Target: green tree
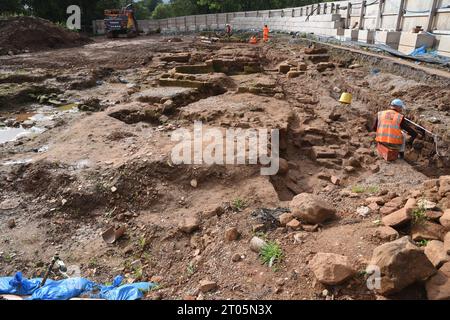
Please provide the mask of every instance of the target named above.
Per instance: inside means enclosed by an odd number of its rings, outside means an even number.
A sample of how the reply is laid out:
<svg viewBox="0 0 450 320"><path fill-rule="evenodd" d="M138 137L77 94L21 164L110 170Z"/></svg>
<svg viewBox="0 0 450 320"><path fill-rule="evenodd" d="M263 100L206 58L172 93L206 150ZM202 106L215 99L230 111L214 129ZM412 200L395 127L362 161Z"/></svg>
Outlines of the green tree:
<svg viewBox="0 0 450 320"><path fill-rule="evenodd" d="M152 14L152 18L155 19L163 19L174 16L173 12L173 8L171 4L167 4L161 3L159 4L158 4Z"/></svg>
<svg viewBox="0 0 450 320"><path fill-rule="evenodd" d="M22 2L19 0L1 0L0 3L0 14L11 14L24 12L23 11L24 8Z"/></svg>
<svg viewBox="0 0 450 320"><path fill-rule="evenodd" d="M143 1L142 1L144 5L148 10L149 13L152 13L154 11L158 4L163 3L163 1L161 0L145 0Z"/></svg>
<svg viewBox="0 0 450 320"><path fill-rule="evenodd" d="M172 7L174 16L178 16L191 15L202 13L208 13L206 12L202 12L202 8L201 7L197 5L196 0L171 0L170 4Z"/></svg>

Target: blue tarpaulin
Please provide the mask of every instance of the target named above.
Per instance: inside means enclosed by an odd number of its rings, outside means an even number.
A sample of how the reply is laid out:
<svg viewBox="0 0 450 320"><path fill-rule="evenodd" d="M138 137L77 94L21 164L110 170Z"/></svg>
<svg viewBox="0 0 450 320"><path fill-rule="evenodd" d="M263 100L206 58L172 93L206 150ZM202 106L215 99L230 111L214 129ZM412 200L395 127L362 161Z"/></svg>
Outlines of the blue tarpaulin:
<svg viewBox="0 0 450 320"><path fill-rule="evenodd" d="M134 300L141 299L145 293L149 291L156 286L153 282L144 282L121 285L123 278L122 276L116 276L111 286L100 285L83 278L71 278L57 281L47 280L44 286L40 288L41 278L29 279L24 278L20 272L17 272L14 277L0 277L0 294L9 294L23 296L32 296L27 299L34 300L67 300L76 297L82 296L88 298L93 298L111 300Z"/></svg>

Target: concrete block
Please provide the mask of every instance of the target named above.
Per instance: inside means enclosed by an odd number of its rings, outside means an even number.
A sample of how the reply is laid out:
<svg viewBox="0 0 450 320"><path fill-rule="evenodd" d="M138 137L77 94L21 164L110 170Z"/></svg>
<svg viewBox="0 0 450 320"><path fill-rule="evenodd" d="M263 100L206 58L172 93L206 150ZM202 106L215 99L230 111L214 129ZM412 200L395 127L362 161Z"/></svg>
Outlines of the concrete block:
<svg viewBox="0 0 450 320"><path fill-rule="evenodd" d="M381 31L376 31L375 36L375 44L383 44L391 47L392 48L397 50L399 45L400 40L401 32Z"/></svg>
<svg viewBox="0 0 450 320"><path fill-rule="evenodd" d="M412 53L416 48L411 46L399 45L398 47L398 51L406 55L408 55Z"/></svg>
<svg viewBox="0 0 450 320"><path fill-rule="evenodd" d="M433 47L434 45L435 40L435 36L428 34L423 33L423 34L419 33L401 32L400 40L399 43L399 47L402 46L406 46L414 48L418 48L424 46L429 47Z"/></svg>
<svg viewBox="0 0 450 320"><path fill-rule="evenodd" d="M441 36L439 40L439 44L437 48L438 52L438 54L445 56L450 57L450 36Z"/></svg>
<svg viewBox="0 0 450 320"><path fill-rule="evenodd" d="M450 59L450 52L444 51L442 51L438 50L437 53L442 56L449 57Z"/></svg>
<svg viewBox="0 0 450 320"><path fill-rule="evenodd" d="M358 36L359 30L357 29L345 29L344 32L344 36L345 40L350 41L356 41L358 40Z"/></svg>
<svg viewBox="0 0 450 320"><path fill-rule="evenodd" d="M370 44L373 44L375 40L375 31L371 30L359 30L358 35L358 41Z"/></svg>

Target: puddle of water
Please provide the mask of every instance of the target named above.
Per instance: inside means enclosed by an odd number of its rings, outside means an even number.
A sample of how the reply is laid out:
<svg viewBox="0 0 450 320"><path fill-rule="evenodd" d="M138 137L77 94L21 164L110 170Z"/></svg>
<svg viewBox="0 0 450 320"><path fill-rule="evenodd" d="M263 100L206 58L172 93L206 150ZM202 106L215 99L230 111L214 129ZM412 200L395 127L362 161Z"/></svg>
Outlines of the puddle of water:
<svg viewBox="0 0 450 320"><path fill-rule="evenodd" d="M0 128L0 143L2 143L15 140L18 136L22 134L27 133L27 130L21 127L17 128L9 127L3 127L5 128Z"/></svg>
<svg viewBox="0 0 450 320"><path fill-rule="evenodd" d="M44 106L38 109L31 111L25 112L15 115L11 115L12 118L21 123L27 121L33 121L36 125L28 129L29 128L23 128L22 126L17 128L13 127L0 127L0 144L6 142L13 141L21 137L32 134L39 134L47 130L42 127L51 127L54 119L59 115L66 113L74 113L78 112L77 104L73 103L64 105L57 108L49 106Z"/></svg>
<svg viewBox="0 0 450 320"><path fill-rule="evenodd" d="M11 127L3 127L5 128L0 128L0 144L3 143L16 140L22 137L34 134L39 134L45 131L47 129L37 127L33 127L29 129L26 129L22 127L17 128Z"/></svg>

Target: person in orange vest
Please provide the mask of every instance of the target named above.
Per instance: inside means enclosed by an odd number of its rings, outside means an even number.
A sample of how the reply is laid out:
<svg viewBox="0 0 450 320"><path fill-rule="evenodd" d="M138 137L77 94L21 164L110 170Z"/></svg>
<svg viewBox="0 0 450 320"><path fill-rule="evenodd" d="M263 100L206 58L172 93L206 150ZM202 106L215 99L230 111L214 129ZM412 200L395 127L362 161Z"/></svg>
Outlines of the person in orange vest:
<svg viewBox="0 0 450 320"><path fill-rule="evenodd" d="M263 29L263 38L264 42L268 42L269 40L269 32L270 32L268 27L266 24Z"/></svg>
<svg viewBox="0 0 450 320"><path fill-rule="evenodd" d="M399 150L399 158L404 158L404 155L406 144L411 147L418 134L415 130L418 130L422 137L426 134L422 129L416 127L412 127L411 123L407 121L403 114L406 109L406 107L403 101L399 99L396 99L391 102L390 109L379 112L378 113L374 122L373 130L376 131L376 139L377 143L380 143L392 150ZM405 131L411 136L410 140L406 142L406 136Z"/></svg>
<svg viewBox="0 0 450 320"><path fill-rule="evenodd" d="M253 35L250 39L249 43L252 44L257 44L257 40L256 36Z"/></svg>

